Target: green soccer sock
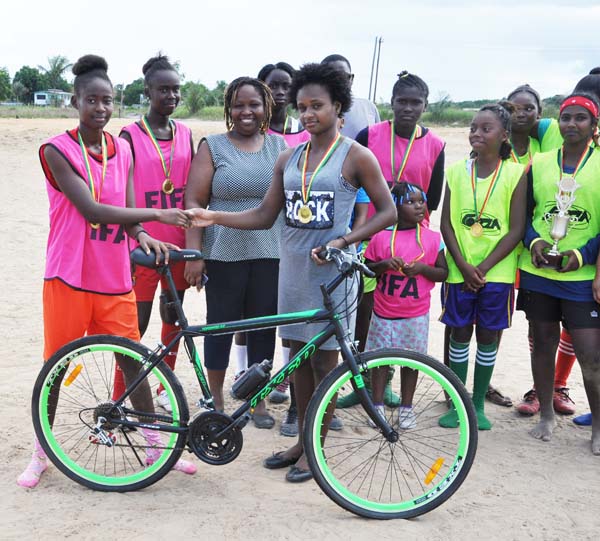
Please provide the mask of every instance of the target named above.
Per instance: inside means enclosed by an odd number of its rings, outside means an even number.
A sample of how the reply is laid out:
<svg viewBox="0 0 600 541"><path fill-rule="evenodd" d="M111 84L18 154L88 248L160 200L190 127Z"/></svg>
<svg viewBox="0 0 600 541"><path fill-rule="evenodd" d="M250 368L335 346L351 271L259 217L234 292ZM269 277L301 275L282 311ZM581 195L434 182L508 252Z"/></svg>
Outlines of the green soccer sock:
<svg viewBox="0 0 600 541"><path fill-rule="evenodd" d="M451 337L449 347L449 365L452 370L465 385L468 371L469 349L469 343L463 343L455 341Z"/></svg>
<svg viewBox="0 0 600 541"><path fill-rule="evenodd" d="M487 430L491 429L492 424L484 413L485 396L493 373L497 352L497 342L487 345L477 343L477 347L475 368L474 375L473 401L477 414L479 430Z"/></svg>

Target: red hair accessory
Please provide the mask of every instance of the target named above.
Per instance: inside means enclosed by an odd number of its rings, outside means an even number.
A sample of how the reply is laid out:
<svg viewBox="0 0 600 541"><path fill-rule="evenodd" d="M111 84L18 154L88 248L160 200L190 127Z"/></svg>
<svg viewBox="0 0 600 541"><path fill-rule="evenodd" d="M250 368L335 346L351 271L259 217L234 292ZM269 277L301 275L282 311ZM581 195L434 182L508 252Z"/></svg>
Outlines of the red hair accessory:
<svg viewBox="0 0 600 541"><path fill-rule="evenodd" d="M598 118L598 108L592 101L585 97L576 95L568 98L563 101L560 107L560 113L562 113L563 109L569 106L575 105L580 106L584 108L590 112L594 118Z"/></svg>

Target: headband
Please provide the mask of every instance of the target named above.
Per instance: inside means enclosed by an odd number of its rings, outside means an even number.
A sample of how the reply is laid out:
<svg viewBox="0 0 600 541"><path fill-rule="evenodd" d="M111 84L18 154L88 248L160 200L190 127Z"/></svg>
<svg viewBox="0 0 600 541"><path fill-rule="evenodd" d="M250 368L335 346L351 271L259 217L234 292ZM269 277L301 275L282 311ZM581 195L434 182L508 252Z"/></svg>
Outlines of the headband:
<svg viewBox="0 0 600 541"><path fill-rule="evenodd" d="M584 108L590 112L594 118L598 119L598 109L597 105L587 98L583 96L576 95L568 98L563 101L560 107L560 114L566 107L574 105L580 106Z"/></svg>

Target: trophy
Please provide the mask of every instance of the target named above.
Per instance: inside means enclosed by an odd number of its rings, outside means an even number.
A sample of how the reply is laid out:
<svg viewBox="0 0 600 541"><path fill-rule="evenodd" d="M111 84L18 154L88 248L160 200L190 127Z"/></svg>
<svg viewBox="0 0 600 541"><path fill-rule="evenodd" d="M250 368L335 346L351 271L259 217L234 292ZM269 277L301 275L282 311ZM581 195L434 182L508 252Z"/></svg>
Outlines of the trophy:
<svg viewBox="0 0 600 541"><path fill-rule="evenodd" d="M575 200L575 191L580 187L573 177L564 177L557 182L558 192L555 196L557 207L557 211L552 217L552 225L549 234L553 241L552 247L545 252L544 256L548 262L545 266L555 268L561 268L563 256L558 249L558 243L567 235L570 218L568 212Z"/></svg>

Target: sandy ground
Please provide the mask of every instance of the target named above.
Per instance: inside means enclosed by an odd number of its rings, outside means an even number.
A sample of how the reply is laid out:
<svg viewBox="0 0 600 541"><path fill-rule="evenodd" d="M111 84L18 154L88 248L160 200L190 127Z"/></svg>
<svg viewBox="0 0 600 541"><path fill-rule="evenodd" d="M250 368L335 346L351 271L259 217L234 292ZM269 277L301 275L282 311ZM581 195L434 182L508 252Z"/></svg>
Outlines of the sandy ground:
<svg viewBox="0 0 600 541"><path fill-rule="evenodd" d="M6 284L1 291L0 334L4 352L3 377L0 383L4 428L0 442L0 481L3 493L0 514L0 539L62 538L89 539L120 537L131 539L159 539L174 535L193 538L262 539L399 539L593 539L600 530L600 458L590 455L590 428L577 428L568 417L559 419L553 443L540 443L526 434L534 420L519 417L514 410L491 405L487 407L495 426L491 432L481 433L478 453L471 473L457 494L435 511L411 521L380 522L357 518L334 505L312 481L295 487L284 481L284 471L267 471L260 461L274 450L282 450L291 442L276 430L260 431L249 425L245 430L245 449L237 461L225 467L211 467L198 461L199 470L195 478L174 472L155 485L138 493L106 494L85 489L50 467L37 490L23 490L14 481L29 459L31 447L30 394L40 364L42 348L41 292L47 224L47 199L36 150L45 138L74 126L74 120L30 120L0 119L0 218L0 245L4 252L2 270ZM516 400L531 384L524 317L517 313L513 328L505 333L494 379L495 384ZM467 152L466 128L436 130L446 139L448 162L458 159ZM442 350L443 326L435 321L440 307L433 305L429 353L439 358ZM187 312L196 323L204 321L203 295L192 292L186 299ZM580 413L588 410L578 365L569 383ZM177 370L192 405L197 398L191 367L181 362ZM221 130L221 123L190 122L196 142L203 133ZM160 337L157 312L143 341L152 346ZM117 133L124 120L113 120L108 128ZM271 407L280 423L285 407Z"/></svg>

